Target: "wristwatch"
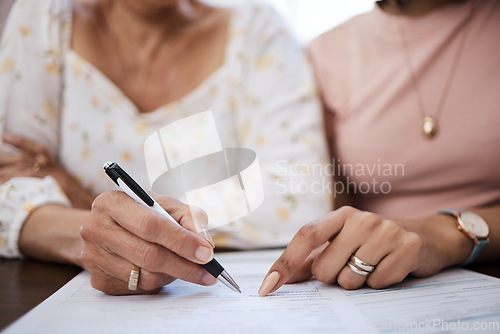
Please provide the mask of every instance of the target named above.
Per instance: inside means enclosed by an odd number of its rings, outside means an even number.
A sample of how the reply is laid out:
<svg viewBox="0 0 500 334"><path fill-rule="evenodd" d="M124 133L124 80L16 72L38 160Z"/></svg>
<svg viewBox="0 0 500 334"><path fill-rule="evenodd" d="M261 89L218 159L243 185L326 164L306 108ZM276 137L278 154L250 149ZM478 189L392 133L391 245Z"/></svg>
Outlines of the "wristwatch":
<svg viewBox="0 0 500 334"><path fill-rule="evenodd" d="M472 239L475 245L469 257L462 265L466 265L472 263L477 259L489 242L488 236L489 232L488 226L485 220L474 212L451 209L438 211L438 214L445 214L456 218L458 223L457 228L471 239Z"/></svg>

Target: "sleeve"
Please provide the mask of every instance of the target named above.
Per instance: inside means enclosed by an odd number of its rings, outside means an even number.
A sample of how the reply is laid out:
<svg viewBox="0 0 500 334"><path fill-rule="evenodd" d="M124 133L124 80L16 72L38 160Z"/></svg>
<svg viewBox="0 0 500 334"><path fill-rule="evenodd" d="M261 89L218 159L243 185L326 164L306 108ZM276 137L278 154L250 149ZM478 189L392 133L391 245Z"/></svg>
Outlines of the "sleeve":
<svg viewBox="0 0 500 334"><path fill-rule="evenodd" d="M67 25L62 24L62 15L68 12L63 9L70 1L56 0L18 0L13 6L4 30L0 47L0 135L7 130L42 144L55 156L57 153L60 104L62 57L62 39L64 28L69 29ZM17 246L20 231L25 220L32 210L49 202L70 205L68 201L53 178L47 177L43 179L33 178L14 178L0 186L0 257L22 257ZM1 143L1 154L12 152L13 148Z"/></svg>
<svg viewBox="0 0 500 334"><path fill-rule="evenodd" d="M242 75L243 96L237 118L237 131L241 147L253 149L257 154L261 170L264 189L264 200L258 209L239 221L222 227L220 231L230 233L237 238L224 238L224 234L220 235L214 234L216 241L228 247L247 248L286 246L301 226L326 214L332 207L331 186L327 165L328 158L320 105L310 65L302 48L273 9L267 5L254 3L248 18L248 31L241 43L240 55L246 60Z"/></svg>

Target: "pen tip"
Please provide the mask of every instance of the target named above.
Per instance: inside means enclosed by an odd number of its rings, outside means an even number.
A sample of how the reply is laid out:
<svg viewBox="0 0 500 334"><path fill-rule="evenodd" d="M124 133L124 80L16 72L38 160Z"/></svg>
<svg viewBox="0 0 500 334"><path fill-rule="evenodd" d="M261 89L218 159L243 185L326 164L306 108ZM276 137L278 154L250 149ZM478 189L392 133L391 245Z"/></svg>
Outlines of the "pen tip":
<svg viewBox="0 0 500 334"><path fill-rule="evenodd" d="M240 293L242 293L240 289L238 289L236 290Z"/></svg>

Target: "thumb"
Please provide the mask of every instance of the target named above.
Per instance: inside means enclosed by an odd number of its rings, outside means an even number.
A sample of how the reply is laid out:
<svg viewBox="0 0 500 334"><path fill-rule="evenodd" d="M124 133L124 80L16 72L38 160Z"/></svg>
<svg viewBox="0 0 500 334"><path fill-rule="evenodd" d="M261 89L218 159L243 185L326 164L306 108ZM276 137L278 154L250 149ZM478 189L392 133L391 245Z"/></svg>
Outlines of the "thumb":
<svg viewBox="0 0 500 334"><path fill-rule="evenodd" d="M212 238L206 229L202 229L202 231L197 234L201 236L205 239L211 244L214 249L215 247L215 246L214 242Z"/></svg>

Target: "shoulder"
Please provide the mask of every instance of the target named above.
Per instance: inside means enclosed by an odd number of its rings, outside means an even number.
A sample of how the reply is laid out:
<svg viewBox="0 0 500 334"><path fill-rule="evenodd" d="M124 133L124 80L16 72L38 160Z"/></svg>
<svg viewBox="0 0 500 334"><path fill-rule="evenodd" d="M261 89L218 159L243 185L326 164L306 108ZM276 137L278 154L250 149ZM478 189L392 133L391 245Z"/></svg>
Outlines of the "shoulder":
<svg viewBox="0 0 500 334"><path fill-rule="evenodd" d="M290 30L282 18L272 6L262 1L254 0L246 0L233 7L232 29L238 33L256 37L270 36L282 33L288 33Z"/></svg>
<svg viewBox="0 0 500 334"><path fill-rule="evenodd" d="M322 62L332 58L333 57L338 58L343 50L347 50L352 41L359 41L359 38L363 36L362 30L366 27L365 22L366 18L372 13L370 12L358 15L333 28L314 39L308 46L308 51L315 62Z"/></svg>
<svg viewBox="0 0 500 334"><path fill-rule="evenodd" d="M43 21L47 23L51 20L55 20L65 13L66 10L71 9L73 2L72 0L17 0L13 5L8 19L24 17L27 21L41 22ZM49 18L49 21L45 20Z"/></svg>
<svg viewBox="0 0 500 334"><path fill-rule="evenodd" d="M274 8L269 4L265 2L257 0L244 0L231 7L234 13L238 18L246 21L247 22L251 20L258 24L265 22L274 21L280 21L281 19L279 15Z"/></svg>
<svg viewBox="0 0 500 334"><path fill-rule="evenodd" d="M70 27L64 24L71 16L72 0L17 0L12 7L5 28L3 39L5 43L12 39L20 40L46 47L56 41L58 41L61 34L61 30Z"/></svg>

